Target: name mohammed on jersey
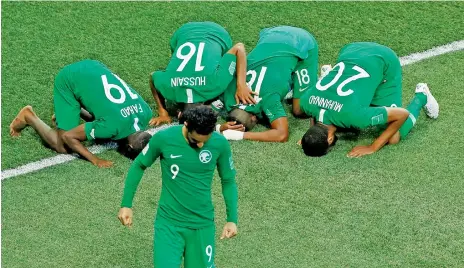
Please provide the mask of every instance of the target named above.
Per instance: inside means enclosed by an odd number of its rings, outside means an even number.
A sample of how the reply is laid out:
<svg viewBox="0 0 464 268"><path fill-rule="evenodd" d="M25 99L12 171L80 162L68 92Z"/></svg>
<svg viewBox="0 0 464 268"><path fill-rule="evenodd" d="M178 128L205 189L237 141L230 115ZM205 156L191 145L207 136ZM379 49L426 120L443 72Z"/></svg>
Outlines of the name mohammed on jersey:
<svg viewBox="0 0 464 268"><path fill-rule="evenodd" d="M338 112L340 112L343 106L344 105L336 101L323 98L319 96L317 96L311 95L309 99L309 104L311 104L316 105L320 107L328 110L332 110Z"/></svg>
<svg viewBox="0 0 464 268"><path fill-rule="evenodd" d="M171 78L171 87L184 86L202 86L206 85L206 76L202 76L198 77L177 77Z"/></svg>

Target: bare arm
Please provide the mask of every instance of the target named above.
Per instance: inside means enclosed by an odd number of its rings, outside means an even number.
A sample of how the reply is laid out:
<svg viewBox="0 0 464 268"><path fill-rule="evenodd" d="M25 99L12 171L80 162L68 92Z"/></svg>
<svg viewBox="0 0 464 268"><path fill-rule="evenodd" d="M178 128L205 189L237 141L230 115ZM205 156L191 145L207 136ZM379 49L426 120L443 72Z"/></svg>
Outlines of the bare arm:
<svg viewBox="0 0 464 268"><path fill-rule="evenodd" d="M297 99L293 98L292 101L292 111L293 115L297 118L308 118L308 116L301 110L300 105L300 99Z"/></svg>
<svg viewBox="0 0 464 268"><path fill-rule="evenodd" d="M171 120L168 113L166 109L166 105L164 97L158 92L154 85L153 74L153 72L150 76L149 83L153 97L154 97L156 105L157 105L158 113L158 117L154 118L153 118L149 121L150 126L157 126L165 122L170 124Z"/></svg>
<svg viewBox="0 0 464 268"><path fill-rule="evenodd" d="M367 146L357 146L347 155L350 157L359 157L365 155L374 153L381 149L385 144L391 140L393 141L397 135L397 133L400 128L409 116L409 112L403 108L386 108L388 117L387 121L388 123L388 127L381 134L371 145Z"/></svg>
<svg viewBox="0 0 464 268"><path fill-rule="evenodd" d="M77 127L71 130L64 133L62 137L65 144L75 152L79 154L93 164L99 167L110 167L113 163L109 161L104 160L97 157L88 150L81 142L87 140L84 124L82 124Z"/></svg>
<svg viewBox="0 0 464 268"><path fill-rule="evenodd" d="M266 131L260 132L244 132L244 139L249 140L269 142L286 142L288 139L288 119L285 117L281 117L271 122L271 129Z"/></svg>
<svg viewBox="0 0 464 268"><path fill-rule="evenodd" d="M241 42L236 44L226 53L235 55L237 57L237 61L236 76L237 76L236 85L237 89L235 97L237 103L250 104L257 103L252 96L253 93L246 83L247 62L246 55L246 51L244 46Z"/></svg>

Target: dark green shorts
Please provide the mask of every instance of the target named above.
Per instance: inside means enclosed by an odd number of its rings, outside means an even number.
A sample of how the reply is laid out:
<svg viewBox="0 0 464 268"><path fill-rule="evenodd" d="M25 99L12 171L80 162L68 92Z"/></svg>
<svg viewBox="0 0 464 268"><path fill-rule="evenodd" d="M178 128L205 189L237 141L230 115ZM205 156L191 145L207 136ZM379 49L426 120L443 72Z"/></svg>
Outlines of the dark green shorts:
<svg viewBox="0 0 464 268"><path fill-rule="evenodd" d="M157 268L180 268L183 256L184 260L184 268L214 268L215 240L215 228L214 224L208 227L200 229L193 229L175 226L164 219L157 218L155 223L154 242L154 266Z"/></svg>

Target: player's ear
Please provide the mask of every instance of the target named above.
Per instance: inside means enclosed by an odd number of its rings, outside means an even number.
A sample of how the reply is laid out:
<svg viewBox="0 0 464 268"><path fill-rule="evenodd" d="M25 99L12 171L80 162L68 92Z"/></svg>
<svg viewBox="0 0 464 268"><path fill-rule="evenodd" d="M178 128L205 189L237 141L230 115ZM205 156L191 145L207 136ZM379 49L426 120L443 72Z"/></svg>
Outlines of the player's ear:
<svg viewBox="0 0 464 268"><path fill-rule="evenodd" d="M187 128L188 124L187 121L184 121L184 126L186 126Z"/></svg>
<svg viewBox="0 0 464 268"><path fill-rule="evenodd" d="M330 133L329 132L327 140L329 145L331 145L334 140L334 136L332 132L332 134Z"/></svg>

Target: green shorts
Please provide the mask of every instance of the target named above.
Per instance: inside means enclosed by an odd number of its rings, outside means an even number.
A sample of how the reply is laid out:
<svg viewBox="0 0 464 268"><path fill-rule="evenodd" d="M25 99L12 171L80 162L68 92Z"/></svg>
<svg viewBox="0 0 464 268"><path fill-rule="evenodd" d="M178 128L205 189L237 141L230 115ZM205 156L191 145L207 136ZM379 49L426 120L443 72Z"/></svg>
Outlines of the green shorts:
<svg viewBox="0 0 464 268"><path fill-rule="evenodd" d="M57 128L66 131L68 131L78 126L80 122L80 114L81 106L79 102L75 99L74 93L68 83L68 70L65 66L55 77L53 97L54 103L54 110L56 121Z"/></svg>
<svg viewBox="0 0 464 268"><path fill-rule="evenodd" d="M236 56L231 54L225 54L221 59L219 63L215 69L214 73L206 75L205 74L192 77L184 77L177 72L163 71L157 71L153 73L153 77L154 85L157 90L166 100L177 103L200 103L215 99L224 92L229 84L235 76L236 64ZM179 77L183 79L186 79L195 85L186 85L180 86L172 81L178 81Z"/></svg>
<svg viewBox="0 0 464 268"><path fill-rule="evenodd" d="M184 260L184 268L214 268L215 240L215 224L201 229L191 229L183 227L174 226L165 219L157 218L155 222L154 243L154 267L159 268L180 268L183 256Z"/></svg>

